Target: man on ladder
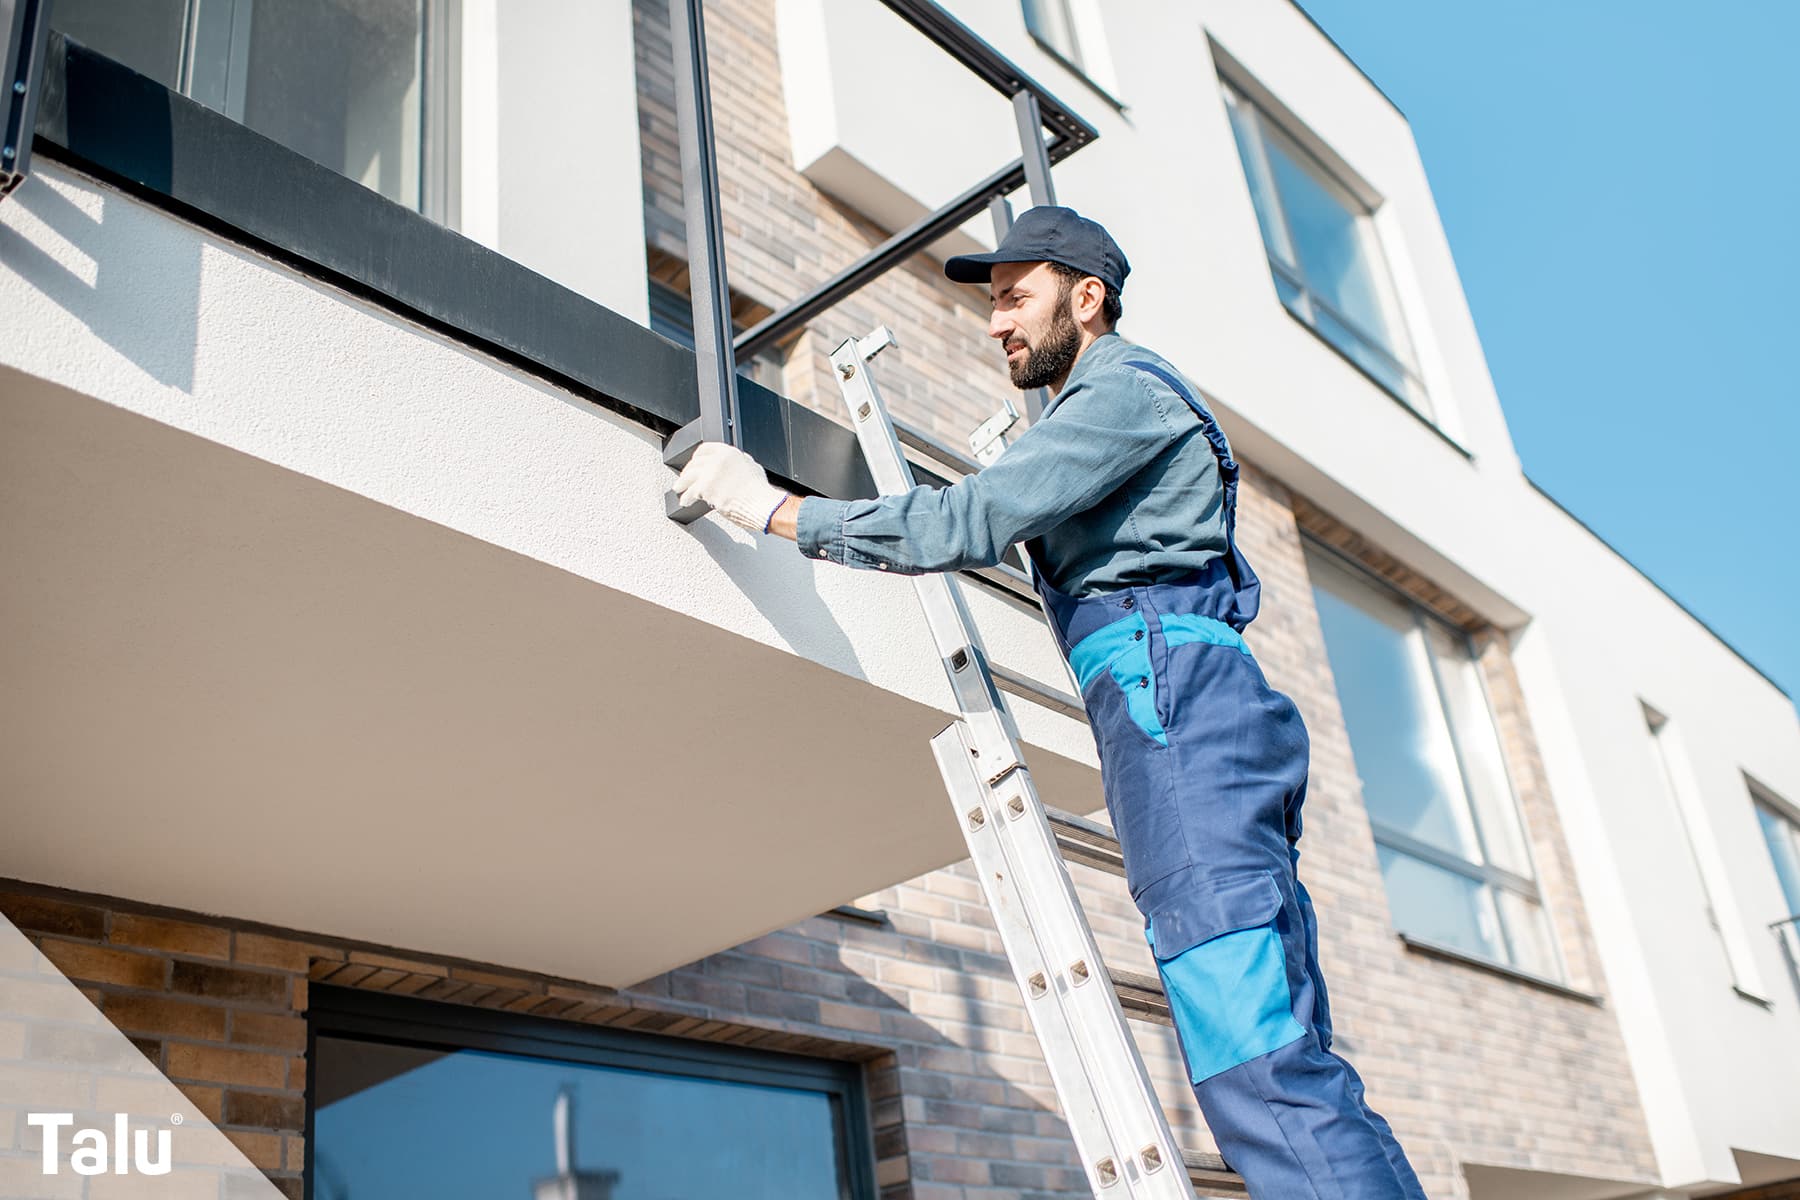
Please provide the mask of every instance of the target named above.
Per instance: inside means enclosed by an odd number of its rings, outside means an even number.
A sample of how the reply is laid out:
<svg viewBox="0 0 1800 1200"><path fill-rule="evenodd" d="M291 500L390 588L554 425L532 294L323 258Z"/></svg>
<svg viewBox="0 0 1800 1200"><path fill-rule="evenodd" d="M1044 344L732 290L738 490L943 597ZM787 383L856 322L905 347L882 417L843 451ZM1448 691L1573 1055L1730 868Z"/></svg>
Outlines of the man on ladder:
<svg viewBox="0 0 1800 1200"><path fill-rule="evenodd" d="M675 484L683 505L702 501L742 526L795 540L807 556L910 575L997 563L1011 544L1024 543L1056 638L1081 688L1100 756L1105 799L1125 860L1128 887L1145 920L1195 1094L1222 1154L1256 1197L1284 1200L1424 1200L1418 1180L1386 1122L1365 1103L1361 1079L1333 1050L1312 905L1295 872L1310 744L1295 705L1268 685L1240 635L1258 611L1260 583L1234 541L1238 469L1225 438L1194 387L1162 358L1115 333L1128 262L1104 228L1064 207L1042 206L1024 212L994 252L949 258L944 269L952 281L988 284L994 308L988 334L1002 343L1014 386L1054 393L1042 416L993 465L942 490L927 487L870 500L801 499L774 487L751 457L723 443L701 444Z"/></svg>

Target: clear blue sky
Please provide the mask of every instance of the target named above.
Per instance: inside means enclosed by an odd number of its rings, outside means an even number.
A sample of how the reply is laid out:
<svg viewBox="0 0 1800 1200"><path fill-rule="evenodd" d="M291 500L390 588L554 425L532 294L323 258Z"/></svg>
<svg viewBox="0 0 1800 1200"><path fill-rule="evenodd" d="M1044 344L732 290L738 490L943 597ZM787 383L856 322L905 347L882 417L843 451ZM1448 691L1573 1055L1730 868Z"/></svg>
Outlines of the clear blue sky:
<svg viewBox="0 0 1800 1200"><path fill-rule="evenodd" d="M1792 59L1800 40L1800 4L1777 0L1727 0L1703 7L1660 0L1523 0L1478 4L1422 0L1302 0L1303 6L1409 117L1525 472L1792 694L1800 693L1800 474L1794 462L1800 451L1800 193L1800 78Z"/></svg>

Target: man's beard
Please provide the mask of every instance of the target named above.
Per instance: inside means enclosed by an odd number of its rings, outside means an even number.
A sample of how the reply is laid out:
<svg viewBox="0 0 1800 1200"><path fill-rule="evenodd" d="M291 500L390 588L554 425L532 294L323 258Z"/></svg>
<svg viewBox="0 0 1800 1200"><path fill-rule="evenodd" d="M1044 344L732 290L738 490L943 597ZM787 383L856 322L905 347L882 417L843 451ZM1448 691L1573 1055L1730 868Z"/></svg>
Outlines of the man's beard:
<svg viewBox="0 0 1800 1200"><path fill-rule="evenodd" d="M1054 318L1038 345L1027 345L1025 357L1016 362L1008 363L1012 384L1021 391L1047 387L1067 376L1079 353L1081 331L1072 314L1069 299L1072 288L1066 284L1061 290Z"/></svg>

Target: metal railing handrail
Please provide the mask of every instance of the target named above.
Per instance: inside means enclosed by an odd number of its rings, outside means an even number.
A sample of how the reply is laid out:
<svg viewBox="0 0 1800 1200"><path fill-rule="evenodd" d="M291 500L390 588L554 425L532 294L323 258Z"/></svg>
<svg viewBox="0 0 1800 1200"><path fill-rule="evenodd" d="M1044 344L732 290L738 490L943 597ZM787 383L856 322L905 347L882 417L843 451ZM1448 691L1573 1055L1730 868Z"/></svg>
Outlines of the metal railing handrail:
<svg viewBox="0 0 1800 1200"><path fill-rule="evenodd" d="M1022 157L991 175L734 339L724 307L728 298L701 0L669 0L676 80L678 126L696 347L699 359L700 419L676 433L665 449L665 460L679 466L700 440L740 441L734 380L736 360L764 350L986 208L994 220L996 236L1003 236L1012 219L1004 198L1024 184L1036 204L1053 204L1050 166L1097 139L1099 131L934 0L880 0L887 7L982 80L1012 100ZM669 513L678 520L693 520L700 510L678 511L671 495ZM1042 397L1027 396L1027 410L1035 417L1041 411Z"/></svg>

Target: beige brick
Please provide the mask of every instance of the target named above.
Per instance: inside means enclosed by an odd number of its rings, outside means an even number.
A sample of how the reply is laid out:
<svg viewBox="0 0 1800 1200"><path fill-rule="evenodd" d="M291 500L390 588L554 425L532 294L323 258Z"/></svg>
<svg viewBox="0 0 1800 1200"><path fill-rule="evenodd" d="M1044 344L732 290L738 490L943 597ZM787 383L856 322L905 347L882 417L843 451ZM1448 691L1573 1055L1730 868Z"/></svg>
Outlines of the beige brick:
<svg viewBox="0 0 1800 1200"><path fill-rule="evenodd" d="M228 959L231 952L231 933L227 928L128 913L119 913L114 915L108 939L111 943L193 956Z"/></svg>
<svg viewBox="0 0 1800 1200"><path fill-rule="evenodd" d="M175 993L248 1004L287 1006L290 980L287 974L235 967L178 961L171 965L170 986Z"/></svg>
<svg viewBox="0 0 1800 1200"><path fill-rule="evenodd" d="M130 1033L160 1034L181 1038L223 1040L226 1030L226 1010L222 1007L160 996L115 994L105 998L102 1012L118 1029Z"/></svg>
<svg viewBox="0 0 1800 1200"><path fill-rule="evenodd" d="M283 1156L282 1137L277 1134L226 1128L223 1133L253 1165L265 1170L278 1170L283 1168Z"/></svg>
<svg viewBox="0 0 1800 1200"><path fill-rule="evenodd" d="M304 1126L304 1102L299 1094L275 1094L228 1089L224 1095L223 1124L268 1129L285 1132L302 1130Z"/></svg>
<svg viewBox="0 0 1800 1200"><path fill-rule="evenodd" d="M169 967L168 960L158 955L108 948L54 938L45 938L40 947L46 957L64 975L73 980L140 988L157 988L163 986Z"/></svg>
<svg viewBox="0 0 1800 1200"><path fill-rule="evenodd" d="M204 1088L198 1089L201 1094L196 1097L194 1088L175 1084L161 1076L133 1075L111 1075L96 1079L94 1107L102 1111L123 1112L134 1116L164 1118L175 1112L181 1112L186 1119L203 1116L210 1121L216 1121L219 1112L216 1096L209 1098Z"/></svg>
<svg viewBox="0 0 1800 1200"><path fill-rule="evenodd" d="M232 1014L229 1041L233 1044L296 1051L303 1050L306 1042L306 1023L303 1018L283 1014L240 1011Z"/></svg>
<svg viewBox="0 0 1800 1200"><path fill-rule="evenodd" d="M71 1070L45 1064L0 1062L0 1097L21 1099L35 1110L79 1110L91 1107L92 1075L87 1071Z"/></svg>
<svg viewBox="0 0 1800 1200"><path fill-rule="evenodd" d="M233 960L247 965L267 967L296 972L306 972L313 957L341 960L346 955L343 950L326 945L239 931L234 936Z"/></svg>
<svg viewBox="0 0 1800 1200"><path fill-rule="evenodd" d="M54 897L0 889L0 915L27 933L57 935L80 939L98 940L104 936L105 916L103 909Z"/></svg>
<svg viewBox="0 0 1800 1200"><path fill-rule="evenodd" d="M171 1077L255 1088L282 1088L286 1079L286 1059L283 1055L223 1047L174 1043L167 1046L167 1072Z"/></svg>

